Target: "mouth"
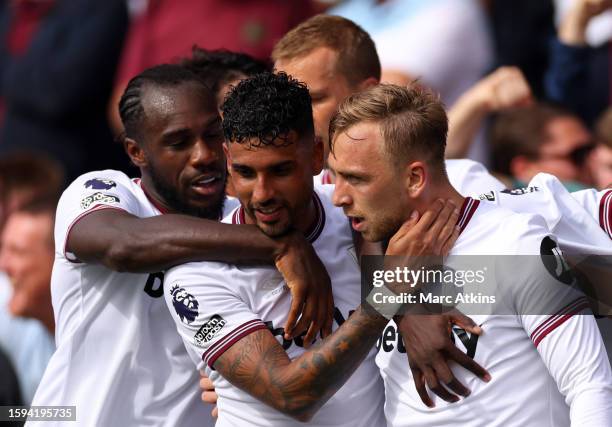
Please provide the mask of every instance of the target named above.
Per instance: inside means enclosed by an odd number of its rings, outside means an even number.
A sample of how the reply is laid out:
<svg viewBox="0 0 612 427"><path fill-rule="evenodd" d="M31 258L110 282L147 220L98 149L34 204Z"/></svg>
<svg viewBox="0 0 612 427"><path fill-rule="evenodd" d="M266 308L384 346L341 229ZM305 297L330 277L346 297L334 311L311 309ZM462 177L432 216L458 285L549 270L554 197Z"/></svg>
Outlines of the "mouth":
<svg viewBox="0 0 612 427"><path fill-rule="evenodd" d="M365 221L362 217L349 216L352 228L356 231L362 231Z"/></svg>
<svg viewBox="0 0 612 427"><path fill-rule="evenodd" d="M209 196L217 194L220 191L222 191L223 177L221 173L212 173L208 174L202 175L191 182L191 188L197 193L203 196Z"/></svg>
<svg viewBox="0 0 612 427"><path fill-rule="evenodd" d="M273 223L279 221L281 217L283 209L282 206L277 206L272 208L258 208L253 210L254 213L258 221L265 223Z"/></svg>

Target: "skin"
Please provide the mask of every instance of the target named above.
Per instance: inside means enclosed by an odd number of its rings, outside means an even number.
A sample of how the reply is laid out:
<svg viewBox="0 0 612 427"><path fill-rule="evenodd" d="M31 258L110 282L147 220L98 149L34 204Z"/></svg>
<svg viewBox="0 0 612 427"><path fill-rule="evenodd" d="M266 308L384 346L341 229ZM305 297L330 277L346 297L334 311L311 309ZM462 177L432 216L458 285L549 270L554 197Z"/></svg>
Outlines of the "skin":
<svg viewBox="0 0 612 427"><path fill-rule="evenodd" d="M214 368L231 383L266 404L300 421L308 421L325 402L343 385L369 352L388 320L374 311L359 307L334 333L292 361L269 330L260 330L252 333L235 343L216 360ZM260 216L256 211L247 217L268 232L277 232L292 226L305 230L315 219L312 204L312 176L320 170L322 165L322 148L320 142L313 147L305 138L289 135L294 143L286 147L253 148L243 144L229 143L226 149L229 167L238 196L245 208L271 204L274 209L271 214ZM405 227L398 231L399 237L390 244L391 250L417 256L432 249L431 245L418 245L419 251L413 251L415 230L428 231L428 241L441 243L437 247L450 248L455 238L456 209L453 204L446 205L442 201L426 212L419 223L416 215Z"/></svg>
<svg viewBox="0 0 612 427"><path fill-rule="evenodd" d="M612 188L612 148L603 144L599 144L593 151L588 161L589 169L590 169L594 184L597 189Z"/></svg>
<svg viewBox="0 0 612 427"><path fill-rule="evenodd" d="M522 181L527 182L539 172L551 173L564 181L576 181L590 183L590 178L586 167L574 163L570 155L576 149L590 145L592 141L590 133L578 118L572 116L556 117L548 123L545 130L545 142L540 146L539 158L533 160L520 157L512 162L513 175Z"/></svg>
<svg viewBox="0 0 612 427"><path fill-rule="evenodd" d="M378 123L360 122L334 137L334 150L329 159L329 165L336 173L336 183L333 199L335 205L343 208L346 215L350 217L352 227L362 235L365 240L373 241L391 238L386 255L406 256L406 250L398 241L398 233L413 214L424 217L429 209L438 204L440 199L448 200L455 207L461 206L465 200L450 184L446 176L430 167L426 162L419 161L417 156L404 162L402 167L396 167L384 150L384 142ZM467 396L470 392L456 378L448 366L447 359L452 359L473 372L484 381L490 381L489 373L459 350L447 339L450 322L470 323L470 319L457 312L457 316L420 316L408 315L395 319L406 343L409 361L417 390L426 406L434 407L424 384L436 394L448 402L455 402L459 399L440 384L458 395ZM412 247L413 253L447 253L450 248L439 247L434 244L434 248L424 252ZM430 238L418 233L410 243L417 246L421 242L431 242ZM434 236L438 231L433 225L430 230ZM455 226L455 233L458 238L458 231ZM458 210L454 212L458 220ZM480 330L471 328L478 334Z"/></svg>
<svg viewBox="0 0 612 427"><path fill-rule="evenodd" d="M329 160L330 167L335 171L337 180L334 195L334 204L343 208L346 215L350 218L353 228L369 241L378 241L389 239L409 217L414 210L422 214L437 198L450 199L457 206L462 206L464 198L449 185L440 187L444 190L432 191L433 186L445 181L438 174L434 174L425 162L417 160L408 162L401 168L392 164L384 149L384 140L377 122L361 122L351 127L337 136L334 142L334 151Z"/></svg>
<svg viewBox="0 0 612 427"><path fill-rule="evenodd" d="M25 212L16 212L9 217L2 235L0 258L0 269L6 272L12 285L13 291L8 307L13 316L33 318L41 321L50 332L54 332L54 319L51 301L50 286L51 272L54 260L53 233L53 223L52 212L37 214L33 214Z"/></svg>
<svg viewBox="0 0 612 427"><path fill-rule="evenodd" d="M323 160L323 147L319 140L314 147L310 136L299 138L295 132L290 132L288 139L290 145L279 147L267 146L254 149L250 148L248 141L242 144L231 143L226 145L227 163L235 184L237 196L245 209L247 223L256 225L266 234L273 237L285 234L293 227L305 233L315 219L315 209L312 197L313 182L312 177L321 171ZM309 162L296 162L300 158L313 159Z"/></svg>
<svg viewBox="0 0 612 427"><path fill-rule="evenodd" d="M337 53L327 47L321 46L304 55L291 58L283 58L276 61L274 65L277 71L283 71L308 85L313 102L313 114L316 138L324 142L324 156L326 163L329 155L329 141L328 128L332 117L341 102L352 94L366 89L380 82L374 77L367 78L356 85L351 85L346 77L337 70ZM455 361L473 372L481 378L486 378L486 371L463 354L445 350L454 347L447 330L450 323L468 324L471 320L459 314L453 317L444 315L440 316L442 323L432 315L414 322L403 322L404 326L401 330L406 346L412 354L410 364L428 370L431 360L440 360L442 356ZM360 249L361 254L380 254L379 245L365 242ZM214 391L204 390L203 395L204 402L215 402L217 397ZM431 390L447 401L455 401L457 397L449 398L447 392L441 393L437 387ZM461 385L452 389L458 394L465 396L470 392ZM427 405L432 404L428 396L423 402ZM428 395L424 389L419 389L421 396ZM438 371L450 372L447 365L445 369L438 369ZM332 182L336 179L332 171L331 176ZM446 376L446 382L451 381L450 377ZM431 345L435 342L439 344L443 342L443 345ZM382 190L379 194L385 194Z"/></svg>
<svg viewBox="0 0 612 427"><path fill-rule="evenodd" d="M312 248L299 233L295 232L276 240L270 239L253 226L234 226L217 222L225 184L225 160L223 154L220 124L215 98L196 83L188 82L172 87L160 87L149 85L143 89L142 102L146 118L140 127L136 139L126 139L125 148L132 161L141 171L141 182L149 197L169 214L148 218L139 218L121 210L105 209L91 213L77 222L68 236L67 249L83 261L102 264L115 271L144 272L153 273L181 263L205 260L229 262L273 262L286 279L294 301L285 330L289 336L299 335L310 327L328 334L330 330L332 311L322 313L318 308L321 303L326 307L333 306L329 278L325 269ZM294 329L303 307L306 315L302 322L302 330ZM207 220L195 216L214 218ZM312 312L318 317L309 317Z"/></svg>
<svg viewBox="0 0 612 427"><path fill-rule="evenodd" d="M307 85L312 98L313 118L315 126L315 136L324 143L324 158L327 159L329 154L329 137L328 132L329 124L339 104L350 95L363 90L378 83L377 79L373 77L366 79L355 85L350 83L348 79L338 71L337 62L338 53L329 48L323 46L314 49L307 54L294 58L280 59L273 64L277 71L283 71Z"/></svg>

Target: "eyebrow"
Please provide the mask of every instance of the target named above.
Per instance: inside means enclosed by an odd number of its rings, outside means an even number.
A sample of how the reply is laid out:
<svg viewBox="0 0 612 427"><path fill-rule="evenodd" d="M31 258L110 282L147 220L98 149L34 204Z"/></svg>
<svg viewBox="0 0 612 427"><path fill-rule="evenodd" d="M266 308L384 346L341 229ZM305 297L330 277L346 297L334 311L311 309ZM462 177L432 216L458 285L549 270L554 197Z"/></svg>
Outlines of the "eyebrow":
<svg viewBox="0 0 612 427"><path fill-rule="evenodd" d="M180 128L178 129L169 131L161 135L163 140L167 140L171 139L175 137L186 136L191 135L191 130L187 128Z"/></svg>
<svg viewBox="0 0 612 427"><path fill-rule="evenodd" d="M268 170L287 166L291 166L295 163L294 162L293 160L285 160L267 167ZM231 167L237 169L242 168L251 169L255 169L251 166L245 164L232 162Z"/></svg>

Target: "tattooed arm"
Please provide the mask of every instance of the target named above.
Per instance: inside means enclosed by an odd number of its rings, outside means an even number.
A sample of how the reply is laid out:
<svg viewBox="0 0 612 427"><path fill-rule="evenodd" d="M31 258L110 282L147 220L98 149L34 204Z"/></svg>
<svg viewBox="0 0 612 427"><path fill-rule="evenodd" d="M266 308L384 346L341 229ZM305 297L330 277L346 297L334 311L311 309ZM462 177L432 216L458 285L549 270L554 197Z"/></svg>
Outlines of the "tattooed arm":
<svg viewBox="0 0 612 427"><path fill-rule="evenodd" d="M292 361L282 347L268 330L257 330L237 341L215 361L213 367L229 382L270 406L300 421L309 421L316 412L347 380L365 358L389 320L373 310L360 306L333 334ZM387 254L409 256L419 260L426 254L438 254L447 253L459 234L455 227L458 213L453 204L438 201L420 218L416 214L402 226L389 242Z"/></svg>
<svg viewBox="0 0 612 427"><path fill-rule="evenodd" d="M270 406L300 421L308 421L327 400L344 384L370 351L388 321L382 316L372 311L359 307L342 325L337 331L292 361L278 342L268 330L258 330L238 341L216 360L214 367L229 382Z"/></svg>

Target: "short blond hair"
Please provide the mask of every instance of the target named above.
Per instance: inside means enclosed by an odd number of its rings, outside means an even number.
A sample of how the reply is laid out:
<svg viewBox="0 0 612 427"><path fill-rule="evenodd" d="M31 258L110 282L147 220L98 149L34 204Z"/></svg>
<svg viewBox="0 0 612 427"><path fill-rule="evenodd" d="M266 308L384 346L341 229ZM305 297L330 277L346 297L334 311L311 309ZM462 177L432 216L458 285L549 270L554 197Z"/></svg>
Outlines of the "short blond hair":
<svg viewBox="0 0 612 427"><path fill-rule="evenodd" d="M274 62L281 60L289 60L300 58L321 47L327 47L338 54L336 67L338 72L345 77L352 86L372 77L380 81L381 67L375 45L368 33L352 21L338 16L322 15L316 15L289 31L275 46L272 53L272 58Z"/></svg>
<svg viewBox="0 0 612 427"><path fill-rule="evenodd" d="M333 154L334 138L358 123L365 122L378 123L384 142L383 151L396 166L401 167L407 162L415 159L415 155L420 157L436 170L445 174L444 157L448 127L448 121L444 106L439 97L430 90L416 83L406 87L389 84L380 84L369 89L352 95L341 103L337 112L330 123L330 149Z"/></svg>

